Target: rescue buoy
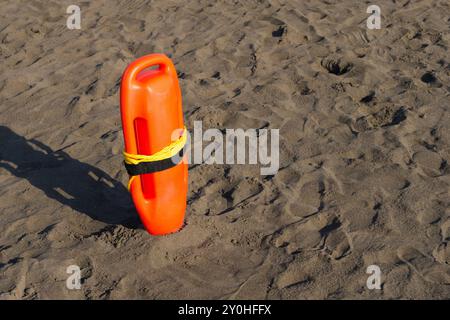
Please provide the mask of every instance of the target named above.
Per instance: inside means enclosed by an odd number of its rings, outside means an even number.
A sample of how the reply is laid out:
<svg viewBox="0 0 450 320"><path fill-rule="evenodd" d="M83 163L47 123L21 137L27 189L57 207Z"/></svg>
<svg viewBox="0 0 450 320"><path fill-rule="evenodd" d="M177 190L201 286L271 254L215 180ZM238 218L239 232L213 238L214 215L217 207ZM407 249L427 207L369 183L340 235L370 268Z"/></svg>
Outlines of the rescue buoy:
<svg viewBox="0 0 450 320"><path fill-rule="evenodd" d="M145 227L150 234L161 235L177 232L183 225L186 207L186 200L188 184L188 171L187 162L183 157L183 148L186 142L186 131L183 120L181 92L175 67L169 58L162 54L152 54L140 58L131 63L124 72L121 82L120 97L120 105L125 147L124 155L126 168L130 176L129 190L138 213Z"/></svg>

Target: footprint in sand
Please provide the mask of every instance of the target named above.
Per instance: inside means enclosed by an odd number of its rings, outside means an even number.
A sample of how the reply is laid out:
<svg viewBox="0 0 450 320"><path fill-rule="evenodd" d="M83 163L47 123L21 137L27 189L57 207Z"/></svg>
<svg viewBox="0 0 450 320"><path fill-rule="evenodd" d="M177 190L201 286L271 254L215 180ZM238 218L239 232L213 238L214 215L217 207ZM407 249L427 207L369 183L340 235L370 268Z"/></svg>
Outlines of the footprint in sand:
<svg viewBox="0 0 450 320"><path fill-rule="evenodd" d="M438 284L450 284L450 265L436 264L434 258L427 255L412 247L403 247L397 250L399 258L422 277L425 281Z"/></svg>

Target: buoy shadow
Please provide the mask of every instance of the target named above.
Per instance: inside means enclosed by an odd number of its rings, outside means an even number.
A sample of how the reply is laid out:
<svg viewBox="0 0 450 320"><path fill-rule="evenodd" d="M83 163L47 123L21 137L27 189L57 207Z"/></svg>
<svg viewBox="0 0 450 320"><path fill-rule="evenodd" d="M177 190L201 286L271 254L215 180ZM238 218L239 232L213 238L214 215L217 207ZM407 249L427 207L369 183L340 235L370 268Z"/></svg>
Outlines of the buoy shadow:
<svg viewBox="0 0 450 320"><path fill-rule="evenodd" d="M47 197L56 200L78 212L83 213L96 220L111 224L123 225L128 228L143 228L136 213L127 190L123 185L101 170L88 164L79 161L71 157L65 152L61 150L54 150L42 143L33 139L27 139L17 134L7 127L0 125L0 168L4 168L17 177L28 180L30 184L44 192Z"/></svg>

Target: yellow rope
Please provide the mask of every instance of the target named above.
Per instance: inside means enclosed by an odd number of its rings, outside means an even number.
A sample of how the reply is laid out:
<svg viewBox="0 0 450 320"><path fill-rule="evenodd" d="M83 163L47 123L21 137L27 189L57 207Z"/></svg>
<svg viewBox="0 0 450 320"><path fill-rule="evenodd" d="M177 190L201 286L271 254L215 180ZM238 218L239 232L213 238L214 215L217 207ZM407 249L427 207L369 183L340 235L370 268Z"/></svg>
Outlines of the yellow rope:
<svg viewBox="0 0 450 320"><path fill-rule="evenodd" d="M129 192L132 184L132 182L136 176L131 176L133 177L130 177L127 187L127 188Z"/></svg>
<svg viewBox="0 0 450 320"><path fill-rule="evenodd" d="M123 153L125 162L128 164L136 165L143 162L151 162L158 161L166 159L171 158L177 154L182 150L186 143L187 139L187 129L184 127L183 133L180 138L170 144L152 155L144 155L134 154L128 153L124 151ZM128 189L129 191L133 180L136 176L132 176L128 183Z"/></svg>

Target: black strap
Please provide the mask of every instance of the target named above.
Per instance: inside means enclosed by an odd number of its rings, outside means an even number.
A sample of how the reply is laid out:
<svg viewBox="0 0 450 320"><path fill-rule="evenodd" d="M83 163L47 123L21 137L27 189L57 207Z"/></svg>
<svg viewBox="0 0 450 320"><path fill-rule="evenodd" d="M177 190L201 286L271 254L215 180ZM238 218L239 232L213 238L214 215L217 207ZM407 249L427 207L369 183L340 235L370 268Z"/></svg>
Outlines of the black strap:
<svg viewBox="0 0 450 320"><path fill-rule="evenodd" d="M134 176L144 174L153 173L161 171L166 170L175 166L182 160L184 152L184 147L178 154L170 158L165 159L157 161L147 162L142 162L136 165L124 163L127 171L130 176Z"/></svg>

